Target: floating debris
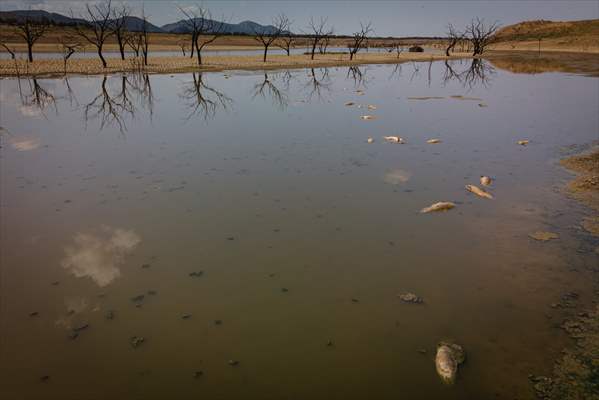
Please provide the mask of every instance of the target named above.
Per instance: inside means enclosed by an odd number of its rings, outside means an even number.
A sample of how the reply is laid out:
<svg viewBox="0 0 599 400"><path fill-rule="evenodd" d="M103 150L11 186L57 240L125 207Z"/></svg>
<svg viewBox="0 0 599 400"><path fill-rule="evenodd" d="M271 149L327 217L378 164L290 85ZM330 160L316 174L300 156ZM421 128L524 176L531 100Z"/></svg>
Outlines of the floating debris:
<svg viewBox="0 0 599 400"><path fill-rule="evenodd" d="M83 324L82 324L73 328L72 329L73 332L79 332L85 330L89 328L89 324L85 323Z"/></svg>
<svg viewBox="0 0 599 400"><path fill-rule="evenodd" d="M348 106L352 106L356 103L350 101L348 102L347 102L343 105Z"/></svg>
<svg viewBox="0 0 599 400"><path fill-rule="evenodd" d="M493 179L487 176L482 176L481 175L480 180L481 185L486 186L492 185L491 184Z"/></svg>
<svg viewBox="0 0 599 400"><path fill-rule="evenodd" d="M428 207L423 208L420 212L422 213L426 213L443 211L447 211L455 207L455 204L451 202L437 202Z"/></svg>
<svg viewBox="0 0 599 400"><path fill-rule="evenodd" d="M137 348L138 347L145 342L145 338L143 337L134 336L130 338L130 343L133 348Z"/></svg>
<svg viewBox="0 0 599 400"><path fill-rule="evenodd" d="M195 371L193 374L193 378L198 379L202 376L203 376L203 371Z"/></svg>
<svg viewBox="0 0 599 400"><path fill-rule="evenodd" d="M371 115L364 115L360 117L363 120L372 120L376 119L376 117Z"/></svg>
<svg viewBox="0 0 599 400"><path fill-rule="evenodd" d="M478 107L483 108L488 107L488 105L484 103L480 103L479 102Z"/></svg>
<svg viewBox="0 0 599 400"><path fill-rule="evenodd" d="M35 311L34 312L30 312L29 315L31 317L35 317L39 316L39 312Z"/></svg>
<svg viewBox="0 0 599 400"><path fill-rule="evenodd" d="M484 100L481 98L464 96L460 95L453 95L449 98L460 100L467 100L480 101Z"/></svg>
<svg viewBox="0 0 599 400"><path fill-rule="evenodd" d="M415 294L410 292L406 292L406 293L399 294L398 297L404 302L418 304L423 303L423 299Z"/></svg>
<svg viewBox="0 0 599 400"><path fill-rule="evenodd" d="M465 352L461 346L454 343L441 341L438 345L435 361L437 372L445 384L450 384L454 383L457 374L458 366L465 361Z"/></svg>
<svg viewBox="0 0 599 400"><path fill-rule="evenodd" d="M354 303L359 303L359 299L355 298L351 298L351 301Z"/></svg>
<svg viewBox="0 0 599 400"><path fill-rule="evenodd" d="M151 296L157 295L157 291L153 290L148 290L147 293L149 295L153 295Z"/></svg>
<svg viewBox="0 0 599 400"><path fill-rule="evenodd" d="M142 302L144 300L145 296L144 294L140 294L140 295L135 296L130 299L132 302L137 303Z"/></svg>
<svg viewBox="0 0 599 400"><path fill-rule="evenodd" d="M364 94L363 90L358 89L357 91L356 89L356 94L359 95L364 95L365 93Z"/></svg>
<svg viewBox="0 0 599 400"><path fill-rule="evenodd" d="M406 143L404 139L400 137L396 136L386 136L382 137L388 142L393 143L404 144Z"/></svg>
<svg viewBox="0 0 599 400"><path fill-rule="evenodd" d="M282 290L281 291L285 293L289 291L289 289L284 287L280 289Z"/></svg>
<svg viewBox="0 0 599 400"><path fill-rule="evenodd" d="M48 375L44 375L40 377L40 381L45 382L47 382L50 378L50 376Z"/></svg>
<svg viewBox="0 0 599 400"><path fill-rule="evenodd" d="M489 199L493 199L493 196L488 192L474 185L466 185L465 188L466 190L475 194L480 197Z"/></svg>
<svg viewBox="0 0 599 400"><path fill-rule="evenodd" d="M559 234L551 232L543 231L537 231L530 234L529 233L529 237L538 241L547 241L559 238Z"/></svg>
<svg viewBox="0 0 599 400"><path fill-rule="evenodd" d="M332 340L328 340L328 342L326 344L327 347L332 347L334 346L334 342Z"/></svg>
<svg viewBox="0 0 599 400"><path fill-rule="evenodd" d="M214 320L214 324L218 326L221 325L222 325L222 320Z"/></svg>
<svg viewBox="0 0 599 400"><path fill-rule="evenodd" d="M105 318L108 320L113 320L115 316L115 314L113 310L109 310L105 315Z"/></svg>
<svg viewBox="0 0 599 400"><path fill-rule="evenodd" d="M371 137L370 136L367 140L367 143L372 144L370 143L374 143L374 139Z"/></svg>
<svg viewBox="0 0 599 400"><path fill-rule="evenodd" d="M184 314L180 317L184 320L190 319L192 316L192 314L187 313L185 314Z"/></svg>
<svg viewBox="0 0 599 400"><path fill-rule="evenodd" d="M518 143L516 144L520 145L525 146L529 144L529 140L520 140L516 142Z"/></svg>
<svg viewBox="0 0 599 400"><path fill-rule="evenodd" d="M369 105L367 106L368 110L375 110L378 108L374 105Z"/></svg>
<svg viewBox="0 0 599 400"><path fill-rule="evenodd" d="M441 143L441 140L439 139L431 139L427 140L427 143L430 144L436 144Z"/></svg>
<svg viewBox="0 0 599 400"><path fill-rule="evenodd" d="M202 271L196 271L189 273L189 277L200 277L205 273Z"/></svg>
<svg viewBox="0 0 599 400"><path fill-rule="evenodd" d="M238 366L240 362L236 360L232 360L232 359L228 361L228 365L233 366Z"/></svg>
<svg viewBox="0 0 599 400"><path fill-rule="evenodd" d="M142 264L141 267L143 269L147 269L151 267L151 265L147 263L146 264Z"/></svg>

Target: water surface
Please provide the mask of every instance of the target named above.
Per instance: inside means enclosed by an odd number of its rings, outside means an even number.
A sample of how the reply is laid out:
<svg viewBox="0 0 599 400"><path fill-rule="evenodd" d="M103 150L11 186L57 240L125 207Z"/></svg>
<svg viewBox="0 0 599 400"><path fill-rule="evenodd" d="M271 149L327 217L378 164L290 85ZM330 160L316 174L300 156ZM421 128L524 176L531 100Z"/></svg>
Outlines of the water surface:
<svg viewBox="0 0 599 400"><path fill-rule="evenodd" d="M27 80L4 79L1 83L1 297L0 390L11 399L187 398L326 399L534 398L526 375L551 373L551 362L568 342L557 326L564 311L551 308L564 292L576 291L583 305L591 301L596 244L577 225L588 210L564 196L561 189L570 176L555 164L564 154L598 138L598 79L570 74L521 75L495 69L491 64L429 63L271 72L240 72L138 76L124 75ZM454 386L443 385L434 370L435 343L448 338L464 346L468 357ZM479 175L492 175L494 200L478 199L464 190L465 184L478 184ZM458 207L446 213L425 216L417 211L437 201L454 201ZM528 234L539 229L560 233L560 239L545 243L530 240ZM396 296L406 290L416 293L426 301L421 306L402 303ZM407 141L403 146L384 142L385 135L399 135ZM146 340L135 349L130 342L134 335ZM527 147L515 145L519 139L531 140ZM430 138L441 138L440 144L426 144ZM373 121L360 120L366 114L377 116Z"/></svg>

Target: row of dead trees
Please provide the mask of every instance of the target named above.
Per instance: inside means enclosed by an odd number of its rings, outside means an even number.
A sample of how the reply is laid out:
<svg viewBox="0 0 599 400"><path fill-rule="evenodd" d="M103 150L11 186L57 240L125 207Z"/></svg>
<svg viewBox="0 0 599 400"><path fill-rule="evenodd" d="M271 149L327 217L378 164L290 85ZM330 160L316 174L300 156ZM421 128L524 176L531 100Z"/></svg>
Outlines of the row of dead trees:
<svg viewBox="0 0 599 400"><path fill-rule="evenodd" d="M103 54L104 46L109 38L114 37L117 43L121 59L125 60L126 47L129 47L135 54L136 60L141 56L144 67L148 64L149 35L149 23L143 7L139 24L134 31L128 29L128 24L131 20L131 9L125 5L113 6L112 1L108 0L101 3L86 4L85 13L79 16L89 22L76 24L73 28L74 34L62 35L59 40L62 47L65 72L68 59L77 51L83 49L85 44L93 45L105 69L107 64ZM205 47L226 33L227 24L222 17L219 22L212 18L210 11L202 6L179 8L184 17L182 24L190 36L189 40L190 58L197 57L197 64L202 66L202 52ZM466 41L474 56L480 55L491 42L498 27L497 23L487 24L482 19L474 18L463 30L459 30L449 23L447 32L448 42L445 53L448 57L458 44L463 45ZM263 47L263 61L266 62L269 49L275 47L282 49L289 55L294 47L299 43L300 37L291 32L292 21L285 14L278 14L272 21L272 25L266 29L260 26L254 28L252 35ZM322 17L318 19L311 18L306 29L301 33L306 41L310 58L314 59L317 49L324 54L335 31L326 18ZM32 49L35 44L47 31L51 24L45 20L33 20L27 14L24 20L15 26L15 31L27 44L29 62L33 61ZM360 29L353 33L346 44L351 61L359 51L368 47L368 40L373 32L372 23L360 24ZM387 47L389 52L395 52L399 57L404 48L400 41L390 43ZM183 39L178 43L186 57L187 41ZM15 59L14 49L10 49L4 41L0 43ZM75 17L72 11L70 16Z"/></svg>

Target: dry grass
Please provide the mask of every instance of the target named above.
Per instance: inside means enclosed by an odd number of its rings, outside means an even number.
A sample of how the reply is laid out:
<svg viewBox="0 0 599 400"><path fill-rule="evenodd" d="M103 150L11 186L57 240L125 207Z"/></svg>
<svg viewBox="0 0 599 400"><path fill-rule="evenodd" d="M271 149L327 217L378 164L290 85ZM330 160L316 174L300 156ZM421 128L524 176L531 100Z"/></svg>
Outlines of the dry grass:
<svg viewBox="0 0 599 400"><path fill-rule="evenodd" d="M262 62L262 56L215 56L205 55L203 66L198 66L196 59L191 59L187 57L149 57L149 66L143 67L144 71L150 73L170 73L196 71L253 70L296 68L324 67L349 65L398 63L412 61L444 60L446 56L420 53L404 53L398 58L395 54L383 53L363 53L358 55L350 62L347 54L319 55L312 61L309 56L303 55L269 55L266 63ZM132 59L121 60L117 58L108 58L108 68L103 68L99 59L72 59L67 64L66 74L100 74L120 72L138 71L141 67L139 59ZM58 59L50 60L36 60L32 63L28 63L24 60L0 60L0 76L33 75L56 75L65 73L63 61ZM464 58L468 55L455 55L450 58Z"/></svg>

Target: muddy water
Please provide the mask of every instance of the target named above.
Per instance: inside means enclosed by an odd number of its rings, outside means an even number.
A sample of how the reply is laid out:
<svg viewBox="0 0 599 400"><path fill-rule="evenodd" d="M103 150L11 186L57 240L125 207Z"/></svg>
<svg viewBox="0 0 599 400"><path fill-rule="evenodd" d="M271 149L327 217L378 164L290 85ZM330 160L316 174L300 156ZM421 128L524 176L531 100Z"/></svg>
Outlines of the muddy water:
<svg viewBox="0 0 599 400"><path fill-rule="evenodd" d="M570 176L556 164L565 150L598 139L598 79L568 74L513 75L486 64L474 66L455 62L450 73L443 63L345 68L259 73L231 73L93 77L33 81L8 79L1 81L1 305L0 392L12 399L186 398L327 399L533 398L526 375L550 373L552 360L568 342L557 326L568 310L550 307L566 292L576 291L581 305L590 303L596 281L594 243L577 225L587 210L559 192ZM452 339L466 348L467 359L454 386L442 385L434 366L435 345L442 339ZM479 175L492 175L494 200L480 199L464 190L465 184L478 184ZM418 214L419 209L438 201L454 201L458 207L443 214ZM542 243L527 237L537 229L559 233L560 239ZM422 305L403 304L396 296L408 290L424 298ZM384 143L385 135L400 135L407 144ZM133 336L146 339L137 348L130 345ZM530 139L529 146L517 146L520 139ZM426 144L430 138L442 139L440 144ZM356 106L376 105L376 111ZM362 121L365 113L378 118Z"/></svg>

